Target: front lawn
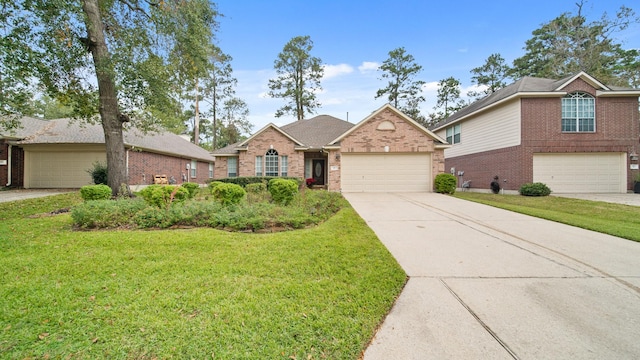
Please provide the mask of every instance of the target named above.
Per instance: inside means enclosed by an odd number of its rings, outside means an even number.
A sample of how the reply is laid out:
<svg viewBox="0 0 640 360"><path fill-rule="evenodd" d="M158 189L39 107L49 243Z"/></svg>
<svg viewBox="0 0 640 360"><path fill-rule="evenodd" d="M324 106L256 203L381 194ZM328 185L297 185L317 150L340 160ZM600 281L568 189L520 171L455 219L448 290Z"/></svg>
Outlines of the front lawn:
<svg viewBox="0 0 640 360"><path fill-rule="evenodd" d="M72 230L70 214L41 214L82 202L76 193L2 204L0 218L0 358L153 359L211 358L218 359L358 359L405 283L405 274L374 234L348 205L325 222L313 228L268 234L233 233L214 229L107 231L82 232Z"/></svg>
<svg viewBox="0 0 640 360"><path fill-rule="evenodd" d="M533 216L550 220L640 242L640 207L619 204L558 197L554 196L532 197L516 195L507 195L465 192L456 192L454 196L462 199L469 200Z"/></svg>

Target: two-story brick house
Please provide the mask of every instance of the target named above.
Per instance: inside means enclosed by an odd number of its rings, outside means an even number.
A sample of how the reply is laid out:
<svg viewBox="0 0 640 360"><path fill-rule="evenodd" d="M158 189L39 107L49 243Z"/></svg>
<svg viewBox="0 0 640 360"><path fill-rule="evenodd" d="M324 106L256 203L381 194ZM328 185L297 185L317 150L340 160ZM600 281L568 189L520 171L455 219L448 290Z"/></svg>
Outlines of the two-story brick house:
<svg viewBox="0 0 640 360"><path fill-rule="evenodd" d="M414 121L392 106L387 104L374 112L356 125L327 115L321 115L310 119L298 121L279 127L273 124L269 124L244 141L215 151L215 178L242 176L286 176L313 179L315 185L323 186L332 191L355 192L389 192L432 191L434 175L444 171L444 149L448 146L444 140Z"/></svg>
<svg viewBox="0 0 640 360"><path fill-rule="evenodd" d="M624 193L633 187L633 176L637 173L640 131L638 100L640 90L608 86L582 71L574 76L559 80L526 77L470 105L449 117L446 121L431 128L435 133L446 139L453 146L445 150L445 168L459 176L464 172L461 180L471 182L471 188L487 189L494 176L498 176L502 189L517 191L522 184L530 182L544 182L556 193L579 193L583 192Z"/></svg>

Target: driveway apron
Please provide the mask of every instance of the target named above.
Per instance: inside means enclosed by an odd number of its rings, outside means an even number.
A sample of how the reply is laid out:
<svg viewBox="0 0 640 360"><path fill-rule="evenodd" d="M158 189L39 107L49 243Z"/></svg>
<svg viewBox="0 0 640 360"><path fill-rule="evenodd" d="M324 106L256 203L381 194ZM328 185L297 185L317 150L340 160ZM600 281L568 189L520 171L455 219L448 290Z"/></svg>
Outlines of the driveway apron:
<svg viewBox="0 0 640 360"><path fill-rule="evenodd" d="M640 357L640 243L622 239L458 199L446 195L427 193L390 194L386 193L349 193L344 196L373 230L407 273L410 280L364 354L364 360L396 359L635 359Z"/></svg>

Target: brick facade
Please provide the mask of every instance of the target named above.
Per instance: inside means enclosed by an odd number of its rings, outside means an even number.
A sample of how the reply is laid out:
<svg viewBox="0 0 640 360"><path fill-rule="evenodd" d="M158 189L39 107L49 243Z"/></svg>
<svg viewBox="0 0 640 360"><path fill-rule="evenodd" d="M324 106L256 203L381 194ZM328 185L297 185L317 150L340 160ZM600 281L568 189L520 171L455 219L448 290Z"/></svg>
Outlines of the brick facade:
<svg viewBox="0 0 640 360"><path fill-rule="evenodd" d="M129 151L129 168L128 172L130 185L146 185L153 184L154 175L165 175L169 178L173 177L178 185L187 181L204 184L210 179L209 174L209 163L200 161L197 162L196 171L196 177L191 177L190 172L187 168L187 164L191 165L191 159L187 159L154 153L133 151Z"/></svg>
<svg viewBox="0 0 640 360"><path fill-rule="evenodd" d="M11 163L8 162L9 152L9 146L6 142L6 140L0 140L0 160L4 160L7 161L7 165L0 165L0 187L4 187L9 183L8 174L9 167L11 167L11 176L10 187L22 187L24 184L24 153L23 149L15 146L11 146Z"/></svg>
<svg viewBox="0 0 640 360"><path fill-rule="evenodd" d="M533 154L539 153L623 152L629 154L638 152L638 140L640 133L640 123L637 97L596 97L596 90L580 77L563 89L570 93L577 91L589 93L595 97L596 123L596 131L592 133L562 133L561 128L561 98L521 98L521 145L512 147L455 157L447 158L445 165L446 169L464 170L464 180L472 180L471 188L487 188L495 175L499 175L501 186L507 190L518 190L521 185L533 181ZM627 189L633 188L633 173L627 170Z"/></svg>
<svg viewBox="0 0 640 360"><path fill-rule="evenodd" d="M295 150L295 144L291 139L284 135L279 131L271 127L266 129L257 136L247 143L247 149L242 151L239 157L238 168L238 176L256 176L256 156L262 156L262 165L263 173L265 170L265 155L268 150L273 149L277 151L279 157L288 156L288 172L286 176L304 178L304 151ZM281 163L279 158L278 164L279 164L278 174L280 175L280 167Z"/></svg>

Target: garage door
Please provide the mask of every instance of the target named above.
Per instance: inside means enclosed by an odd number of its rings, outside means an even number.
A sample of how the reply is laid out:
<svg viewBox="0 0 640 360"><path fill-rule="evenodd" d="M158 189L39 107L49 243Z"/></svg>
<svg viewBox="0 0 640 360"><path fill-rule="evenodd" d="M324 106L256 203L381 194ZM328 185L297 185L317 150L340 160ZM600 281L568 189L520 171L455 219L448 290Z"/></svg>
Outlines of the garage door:
<svg viewBox="0 0 640 360"><path fill-rule="evenodd" d="M552 191L556 193L626 193L626 158L625 153L587 153L555 154L534 154L533 161L533 181L547 184Z"/></svg>
<svg viewBox="0 0 640 360"><path fill-rule="evenodd" d="M92 180L87 170L92 168L94 162L99 161L106 164L106 156L104 152L30 152L26 152L26 166L25 187L36 188L78 188L92 183Z"/></svg>
<svg viewBox="0 0 640 360"><path fill-rule="evenodd" d="M341 163L341 187L343 192L425 192L431 191L431 154L347 154L343 153Z"/></svg>

